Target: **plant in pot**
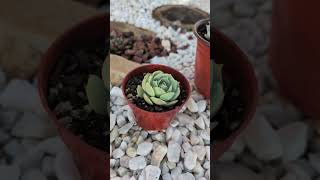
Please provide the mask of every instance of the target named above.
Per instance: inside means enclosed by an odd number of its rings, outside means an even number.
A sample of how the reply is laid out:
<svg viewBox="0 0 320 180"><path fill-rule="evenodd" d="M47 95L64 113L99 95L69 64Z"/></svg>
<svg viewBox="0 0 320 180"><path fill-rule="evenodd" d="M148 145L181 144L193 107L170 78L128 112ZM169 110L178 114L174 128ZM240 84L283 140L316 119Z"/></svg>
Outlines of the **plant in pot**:
<svg viewBox="0 0 320 180"><path fill-rule="evenodd" d="M212 91L210 109L210 120L213 125L211 133L211 136L214 142L211 150L213 155L213 159L216 160L220 158L223 153L227 151L234 141L243 131L253 118L255 111L257 100L257 83L254 71L252 65L249 63L248 58L235 43L214 28L212 28L214 40L214 59L211 60L211 87Z"/></svg>
<svg viewBox="0 0 320 180"><path fill-rule="evenodd" d="M209 99L210 97L210 85L207 80L210 78L210 20L208 19L204 19L197 22L194 27L194 33L197 38L196 58L195 63L195 84L197 88L197 90L207 98Z"/></svg>
<svg viewBox="0 0 320 180"><path fill-rule="evenodd" d="M190 96L190 86L188 81L181 73L174 69L167 66L155 64L151 64L138 67L127 74L122 83L122 90L124 95L136 118L137 124L145 130L159 130L167 128L170 124L171 121L186 102Z"/></svg>
<svg viewBox="0 0 320 180"><path fill-rule="evenodd" d="M108 52L107 36L108 32L109 16L105 14L91 18L80 23L63 33L50 47L44 55L39 68L38 77L38 89L42 103L45 109L52 118L61 138L71 152L81 175L83 180L105 180L109 173L108 146L106 145L107 133L109 129L107 125L108 114L107 103L107 90L104 85L102 78L107 71L105 58L106 59ZM95 102L98 95L103 97L104 102L100 104ZM98 108L97 104L103 106Z"/></svg>

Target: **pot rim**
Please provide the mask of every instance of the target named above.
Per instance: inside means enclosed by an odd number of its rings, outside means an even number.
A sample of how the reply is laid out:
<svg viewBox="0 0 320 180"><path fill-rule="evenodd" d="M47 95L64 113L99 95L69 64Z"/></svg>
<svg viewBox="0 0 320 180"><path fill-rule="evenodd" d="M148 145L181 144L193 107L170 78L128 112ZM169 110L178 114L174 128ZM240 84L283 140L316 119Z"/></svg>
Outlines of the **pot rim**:
<svg viewBox="0 0 320 180"><path fill-rule="evenodd" d="M196 23L194 26L193 33L194 31L194 34L197 38L199 40L209 47L210 47L210 41L208 41L201 36L198 32L198 28L202 25L208 23L206 22L210 22L210 18L206 18L208 19L204 19L200 20L197 22ZM211 27L210 28L211 30Z"/></svg>
<svg viewBox="0 0 320 180"><path fill-rule="evenodd" d="M175 69L171 67L165 65L157 64L145 64L147 65L143 65L132 70L128 73L127 74L122 81L121 87L122 91L122 92L129 106L133 106L138 109L145 113L153 113L161 115L161 114L164 115L168 113L171 113L176 111L185 105L189 99L191 95L191 87L189 82L185 76L182 73ZM126 84L128 81L132 76L131 74L140 69L143 69L149 66L162 67L174 71L178 74L183 78L183 81L187 82L187 87L185 87L187 91L187 96L185 100L181 105L177 106L173 109L167 111L161 112L155 112L147 111L139 107L130 101L127 97L125 93L125 88Z"/></svg>
<svg viewBox="0 0 320 180"><path fill-rule="evenodd" d="M56 49L57 49L58 45L62 43L66 37L67 37L77 29L85 25L89 22L102 18L106 18L108 17L108 13L101 13L87 18L73 25L69 28L62 32L53 42L42 56L41 58L41 62L39 64L39 68L37 74L37 82L38 86L37 88L41 103L42 106L52 120L54 122L55 126L59 132L59 137L61 137L62 136L61 131L65 131L78 138L83 143L100 154L105 154L108 158L108 152L106 152L88 143L82 139L77 136L64 126L58 120L58 118L51 108L49 106L48 100L46 94L48 94L44 92L44 87L47 86L48 88L48 83L45 83L45 81L49 81L49 78L51 74L50 72L46 72L48 64L49 64L49 60L46 56ZM46 79L45 76L46 73L48 73L48 77ZM51 69L52 71L52 67L47 69L50 71Z"/></svg>

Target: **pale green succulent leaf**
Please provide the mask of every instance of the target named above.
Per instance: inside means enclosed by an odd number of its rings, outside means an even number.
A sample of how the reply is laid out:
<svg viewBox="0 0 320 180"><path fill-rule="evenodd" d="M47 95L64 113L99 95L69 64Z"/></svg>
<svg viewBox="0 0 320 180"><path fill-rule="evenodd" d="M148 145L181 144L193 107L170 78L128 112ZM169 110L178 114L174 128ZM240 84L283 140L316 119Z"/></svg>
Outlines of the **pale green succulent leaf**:
<svg viewBox="0 0 320 180"><path fill-rule="evenodd" d="M153 103L147 95L145 92L143 95L143 97L145 101L146 102L151 105L153 105Z"/></svg>
<svg viewBox="0 0 320 180"><path fill-rule="evenodd" d="M176 90L174 95L172 99L170 100L175 100L179 97L181 90L180 92L180 88L179 86L177 90Z"/></svg>
<svg viewBox="0 0 320 180"><path fill-rule="evenodd" d="M167 76L163 73L159 73L155 75L153 79L156 80L157 80L165 76Z"/></svg>
<svg viewBox="0 0 320 180"><path fill-rule="evenodd" d="M173 92L169 92L167 93L166 93L160 96L160 99L164 101L169 101L174 97L175 93Z"/></svg>
<svg viewBox="0 0 320 180"><path fill-rule="evenodd" d="M155 95L156 97L160 97L162 95L166 93L164 90L158 87L154 87Z"/></svg>
<svg viewBox="0 0 320 180"><path fill-rule="evenodd" d="M145 92L146 90L146 84L148 80L148 78L150 75L148 72L144 77L142 83L142 87Z"/></svg>
<svg viewBox="0 0 320 180"><path fill-rule="evenodd" d="M168 102L165 106L168 107L173 105L177 103L178 101L179 100L176 100Z"/></svg>
<svg viewBox="0 0 320 180"><path fill-rule="evenodd" d="M99 76L93 75L89 75L88 81L85 87L85 89L88 100L90 106L96 113L104 115L107 114L108 110L108 104L107 99L108 95L106 90L105 87L103 80L98 77Z"/></svg>
<svg viewBox="0 0 320 180"><path fill-rule="evenodd" d="M150 97L151 101L155 104L162 106L167 104L168 103L159 98L154 97Z"/></svg>
<svg viewBox="0 0 320 180"><path fill-rule="evenodd" d="M223 103L224 97L225 96L222 85L221 83L216 83L218 84L214 85L213 89L213 93L211 94L213 94L212 101L210 106L211 110L211 114L214 115L217 113L217 112L221 107Z"/></svg>
<svg viewBox="0 0 320 180"><path fill-rule="evenodd" d="M101 68L102 77L105 87L107 90L108 93L109 91L110 86L109 79L110 74L109 72L108 63L107 65L110 56L108 54L108 58L103 62L102 70Z"/></svg>
<svg viewBox="0 0 320 180"><path fill-rule="evenodd" d="M141 85L138 85L137 90L137 96L143 98L144 91L143 90Z"/></svg>
<svg viewBox="0 0 320 180"><path fill-rule="evenodd" d="M147 96L151 96L151 97L155 96L155 93L151 85L149 84L151 83L146 83L144 91L149 95Z"/></svg>

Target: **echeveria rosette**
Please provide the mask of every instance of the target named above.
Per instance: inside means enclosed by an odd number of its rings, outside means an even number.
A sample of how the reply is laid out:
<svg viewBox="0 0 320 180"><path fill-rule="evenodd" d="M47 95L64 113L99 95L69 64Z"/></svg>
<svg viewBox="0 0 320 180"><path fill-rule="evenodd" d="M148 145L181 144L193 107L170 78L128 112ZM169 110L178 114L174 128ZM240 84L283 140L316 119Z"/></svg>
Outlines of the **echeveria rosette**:
<svg viewBox="0 0 320 180"><path fill-rule="evenodd" d="M141 85L138 85L137 89L137 93L138 97L142 98L150 105L156 105L168 107L174 105L178 102L177 98L179 97L180 93L180 86L178 81L174 79L172 75L159 70L152 73L147 73L144 77Z"/></svg>
<svg viewBox="0 0 320 180"><path fill-rule="evenodd" d="M211 101L211 114L213 117L220 108L222 106L225 94L223 88L223 84L222 71L223 65L214 63L214 60L211 60L211 72L210 76L211 82L211 90L212 94Z"/></svg>

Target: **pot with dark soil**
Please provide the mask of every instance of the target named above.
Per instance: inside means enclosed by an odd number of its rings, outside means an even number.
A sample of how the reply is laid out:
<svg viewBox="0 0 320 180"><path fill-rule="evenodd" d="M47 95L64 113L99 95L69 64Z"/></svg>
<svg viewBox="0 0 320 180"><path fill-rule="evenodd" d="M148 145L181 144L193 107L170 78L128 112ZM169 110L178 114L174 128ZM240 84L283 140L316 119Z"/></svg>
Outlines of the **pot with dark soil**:
<svg viewBox="0 0 320 180"><path fill-rule="evenodd" d="M187 101L190 96L191 89L188 81L181 73L174 69L163 65L153 65L145 65L137 68L127 74L122 83L122 89L127 101L133 112L136 118L137 124L145 130L160 130L165 129L169 126L171 121Z"/></svg>
<svg viewBox="0 0 320 180"><path fill-rule="evenodd" d="M112 30L110 36L110 53L118 55L130 60L134 61L138 63L149 63L151 58L158 56L168 56L170 52L176 53L177 48L175 44L169 40L163 40L157 37L151 35L147 35L143 34L139 36L135 35L134 32L129 31L127 32L121 32Z"/></svg>
<svg viewBox="0 0 320 180"><path fill-rule="evenodd" d="M209 99L210 97L210 83L209 85L208 80L210 77L210 24L209 19L205 19L197 22L194 27L194 33L197 38L196 58L195 63L195 84L199 92L207 98Z"/></svg>
<svg viewBox="0 0 320 180"><path fill-rule="evenodd" d="M108 54L107 39L109 15L101 15L87 20L73 27L60 36L50 47L44 55L39 69L38 78L38 86L42 104L53 120L63 141L67 146L71 152L77 165L81 175L84 180L105 180L108 175L109 168L108 153L108 148L106 144L108 127L107 128L108 110L105 106L102 114L100 109L95 108L92 102L96 97L92 95L92 91L96 94L103 94L106 105L107 103L107 90L102 91L91 87L97 85L104 88L103 82L101 79L102 74L101 69Z"/></svg>
<svg viewBox="0 0 320 180"><path fill-rule="evenodd" d="M222 154L228 150L235 140L251 121L255 112L257 101L257 83L254 71L252 65L249 63L248 58L235 43L217 30L213 29L214 47L213 51L214 55L214 60L211 60L212 66L212 86L211 107L211 122L213 125L211 133L214 144L211 148L214 160L217 160Z"/></svg>

